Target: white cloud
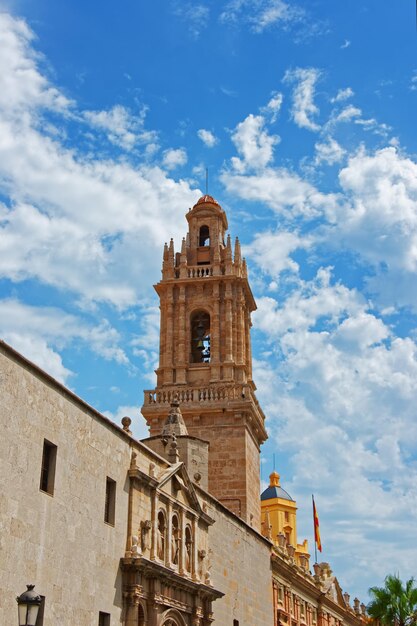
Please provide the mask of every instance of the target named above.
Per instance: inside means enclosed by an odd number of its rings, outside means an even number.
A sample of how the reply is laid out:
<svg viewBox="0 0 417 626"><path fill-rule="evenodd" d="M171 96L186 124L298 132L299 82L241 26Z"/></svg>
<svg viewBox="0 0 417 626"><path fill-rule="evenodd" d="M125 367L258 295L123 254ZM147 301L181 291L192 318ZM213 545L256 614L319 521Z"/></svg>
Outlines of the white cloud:
<svg viewBox="0 0 417 626"><path fill-rule="evenodd" d="M65 384L67 380L74 373L64 366L61 355L54 349L49 346L46 340L36 334L32 335L28 333L23 334L10 330L6 332L2 331L3 339L17 351L40 367L58 381Z"/></svg>
<svg viewBox="0 0 417 626"><path fill-rule="evenodd" d="M184 181L176 182L157 166L130 165L127 161L100 160L68 148L61 141L61 133L48 137L43 131L43 110L53 108L55 114L69 115L69 101L42 75L38 57L31 48L32 33L24 23L3 14L0 18L1 44L0 55L0 191L9 198L9 205L0 207L0 232L1 276L17 281L33 278L62 289L70 289L83 301L107 301L121 308L135 303L148 287L140 278L144 273L150 277L158 275L163 242L169 237L182 235L180 217L199 195ZM114 124L113 131L123 137L123 122L119 128L115 122L131 118L113 116L114 110L110 117L100 118L102 123ZM186 156L182 150L165 154L169 166L183 162ZM71 112L73 124L84 117L81 113L76 115Z"/></svg>
<svg viewBox="0 0 417 626"><path fill-rule="evenodd" d="M320 70L313 68L297 68L293 70L287 70L284 77L284 82L291 84L296 83L292 95L293 101L292 112L292 116L295 122L299 127L306 128L313 131L318 131L320 127L312 118L318 114L319 110L314 101L316 85L321 75Z"/></svg>
<svg viewBox="0 0 417 626"><path fill-rule="evenodd" d="M244 255L254 261L261 270L272 277L278 277L280 273L286 270L290 272L297 273L299 268L297 263L290 256L295 250L309 247L310 243L308 237L302 238L295 233L282 230L275 232L264 232L256 234L251 244L244 246L243 251Z"/></svg>
<svg viewBox="0 0 417 626"><path fill-rule="evenodd" d="M228 192L248 201L258 201L263 202L277 213L294 218L301 216L308 220L327 213L332 214L334 209L338 202L338 197L334 194L324 194L308 182L304 180L298 175L283 168L267 168L256 175L243 175L239 173L224 171L220 177Z"/></svg>
<svg viewBox="0 0 417 626"><path fill-rule="evenodd" d="M174 12L179 17L187 24L190 35L196 39L200 36L201 32L207 27L209 20L210 13L209 8L205 4L192 2L185 2L182 0L176 3Z"/></svg>
<svg viewBox="0 0 417 626"><path fill-rule="evenodd" d="M351 43L351 41L346 39L342 45L340 47L341 49L345 49L349 47L350 47Z"/></svg>
<svg viewBox="0 0 417 626"><path fill-rule="evenodd" d="M225 23L237 23L240 21L247 22L255 33L261 33L265 30L273 26L281 26L286 27L290 24L302 21L305 17L305 11L301 8L293 4L280 0L230 0L226 5L220 16L220 20Z"/></svg>
<svg viewBox="0 0 417 626"><path fill-rule="evenodd" d="M368 154L363 150L350 158L346 167L340 171L339 178L342 188L351 201L350 209L339 223L339 232L348 246L360 252L362 256L377 266L384 262L389 267L415 273L417 266L417 164L409 158L401 155L394 146L377 151L373 154Z"/></svg>
<svg viewBox="0 0 417 626"><path fill-rule="evenodd" d="M42 109L49 109L66 114L71 105L71 101L58 89L49 84L47 78L40 73L38 68L43 60L41 56L33 50L31 46L34 36L31 30L23 20L15 18L5 13L0 13L0 39L2 43L0 54L0 109L2 113L13 117L17 117L22 114L22 109L33 110L37 108Z"/></svg>
<svg viewBox="0 0 417 626"><path fill-rule="evenodd" d="M279 92L274 92L271 98L266 106L261 109L265 114L269 114L270 116L271 123L275 123L281 108L283 100L283 94Z"/></svg>
<svg viewBox="0 0 417 626"><path fill-rule="evenodd" d="M368 280L368 286L381 300L384 306L396 302L400 305L417 307L416 290L414 284L417 265L417 164L394 147L390 147L369 154L363 149L350 158L345 168L339 174L340 183L347 202L337 208L334 218L334 225L328 233L329 242L359 254L363 260L372 265L374 276Z"/></svg>
<svg viewBox="0 0 417 626"><path fill-rule="evenodd" d="M327 137L327 140L324 142L317 142L315 145L316 154L315 157L315 164L319 164L324 162L330 165L340 162L343 158L346 152L335 139L331 137Z"/></svg>
<svg viewBox="0 0 417 626"><path fill-rule="evenodd" d="M133 349L133 354L141 359L141 367L144 372L144 377L149 383L149 385L152 389L156 384L156 378L155 371L158 367L159 353L160 325L160 314L159 307L155 306L147 306L142 308L140 319L140 333L133 338L130 343Z"/></svg>
<svg viewBox="0 0 417 626"><path fill-rule="evenodd" d="M215 146L218 142L218 140L214 134L209 130L204 129L200 129L196 132L198 136L205 145L210 148Z"/></svg>
<svg viewBox="0 0 417 626"><path fill-rule="evenodd" d="M349 105L338 112L337 110L333 111L327 124L328 127L332 127L339 123L346 123L353 122L354 124L362 126L365 131L372 131L376 134L386 136L391 127L384 123L379 123L375 118L364 119L362 116L362 110L354 105Z"/></svg>
<svg viewBox="0 0 417 626"><path fill-rule="evenodd" d="M334 123L341 122L349 122L353 119L358 118L362 115L361 109L352 105L348 105L341 111L335 115L333 119Z"/></svg>
<svg viewBox="0 0 417 626"><path fill-rule="evenodd" d="M107 111L84 111L84 117L92 127L105 131L110 142L127 150L132 150L136 144L150 144L154 147L157 143L157 132L144 130L144 123L146 112L145 106L137 116L133 116L127 108L120 105L116 105Z"/></svg>
<svg viewBox="0 0 417 626"><path fill-rule="evenodd" d="M350 98L354 96L354 94L353 90L349 87L347 87L347 88L339 90L334 98L331 99L331 103L340 102Z"/></svg>
<svg viewBox="0 0 417 626"><path fill-rule="evenodd" d="M232 140L242 158L232 157L232 164L234 169L239 172L244 172L247 168L262 169L273 159L273 151L274 147L280 140L278 136L269 134L264 128L265 121L264 116L249 114L243 122L239 123L232 135Z"/></svg>
<svg viewBox="0 0 417 626"><path fill-rule="evenodd" d="M410 90L414 91L417 90L417 70L414 70L413 74L410 81Z"/></svg>
<svg viewBox="0 0 417 626"><path fill-rule="evenodd" d="M53 307L29 306L15 299L0 300L0 332L5 341L9 343L14 347L58 379L64 382L71 372L63 366L62 360L57 351L77 341L81 341L92 351L107 360L112 361L124 366L130 367L129 360L120 345L120 335L106 320L102 320L97 326L86 322L80 318Z"/></svg>
<svg viewBox="0 0 417 626"><path fill-rule="evenodd" d="M169 149L164 152L163 157L163 165L169 170L171 170L181 166L185 165L187 161L187 154L184 148L177 149Z"/></svg>

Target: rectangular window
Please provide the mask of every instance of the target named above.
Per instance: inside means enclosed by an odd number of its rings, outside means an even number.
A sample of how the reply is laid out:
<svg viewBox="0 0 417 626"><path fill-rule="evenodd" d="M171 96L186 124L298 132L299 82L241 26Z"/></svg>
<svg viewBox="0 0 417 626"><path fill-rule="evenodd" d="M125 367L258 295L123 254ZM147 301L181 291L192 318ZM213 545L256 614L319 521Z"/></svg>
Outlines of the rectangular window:
<svg viewBox="0 0 417 626"><path fill-rule="evenodd" d="M99 612L99 619L98 626L110 626L110 614L102 612Z"/></svg>
<svg viewBox="0 0 417 626"><path fill-rule="evenodd" d="M233 621L233 626L239 626L239 621L235 619Z"/></svg>
<svg viewBox="0 0 417 626"><path fill-rule="evenodd" d="M57 450L57 446L44 439L43 450L40 481L40 490L53 496L54 490L55 474Z"/></svg>
<svg viewBox="0 0 417 626"><path fill-rule="evenodd" d="M107 476L106 481L105 509L104 514L104 521L109 524L114 525L115 523L115 511L116 489L116 482Z"/></svg>

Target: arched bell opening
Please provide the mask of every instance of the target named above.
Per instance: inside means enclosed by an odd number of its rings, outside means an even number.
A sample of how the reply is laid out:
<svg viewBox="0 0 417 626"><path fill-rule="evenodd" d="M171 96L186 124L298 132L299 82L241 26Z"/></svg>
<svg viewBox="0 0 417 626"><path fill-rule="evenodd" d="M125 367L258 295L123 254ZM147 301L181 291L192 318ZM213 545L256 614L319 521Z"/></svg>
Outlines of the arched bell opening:
<svg viewBox="0 0 417 626"><path fill-rule="evenodd" d="M193 314L191 318L191 363L210 363L210 315L204 311L200 311Z"/></svg>
<svg viewBox="0 0 417 626"><path fill-rule="evenodd" d="M207 225L203 225L200 227L199 234L199 247L206 247L210 246L210 235L209 228Z"/></svg>

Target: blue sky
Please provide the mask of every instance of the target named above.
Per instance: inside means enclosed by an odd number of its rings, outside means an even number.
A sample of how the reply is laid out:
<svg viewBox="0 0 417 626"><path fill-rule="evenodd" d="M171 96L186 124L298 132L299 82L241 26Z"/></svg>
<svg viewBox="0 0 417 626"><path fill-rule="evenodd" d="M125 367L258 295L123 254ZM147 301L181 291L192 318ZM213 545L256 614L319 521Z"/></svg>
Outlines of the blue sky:
<svg viewBox="0 0 417 626"><path fill-rule="evenodd" d="M273 453L284 485L299 504L299 537L312 539L311 492L316 494L325 560L330 561L343 588L365 600L368 586L381 583L386 573L415 574L417 511L417 431L415 409L417 398L417 190L416 131L417 77L415 3L409 0L394 3L368 0L294 2L289 0L162 1L113 3L71 0L0 2L0 333L5 340L117 422L126 414L132 416L137 436L146 436L140 409L143 388L153 388L158 346L158 303L152 285L159 280L163 243L173 235L177 248L186 230L185 213L205 190L205 167L209 167L210 191L227 211L231 234L240 236L259 310L252 316L255 377L270 436L262 451L263 479L271 472Z"/></svg>

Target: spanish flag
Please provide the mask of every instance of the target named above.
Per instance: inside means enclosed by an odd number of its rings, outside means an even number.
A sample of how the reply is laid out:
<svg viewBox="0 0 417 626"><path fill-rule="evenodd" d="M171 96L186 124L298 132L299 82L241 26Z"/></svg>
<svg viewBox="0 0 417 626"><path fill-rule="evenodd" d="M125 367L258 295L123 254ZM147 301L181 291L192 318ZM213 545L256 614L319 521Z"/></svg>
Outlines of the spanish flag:
<svg viewBox="0 0 417 626"><path fill-rule="evenodd" d="M313 495L312 497L313 507L314 529L314 535L315 541L317 548L320 552L322 552L322 548L320 534L319 521L315 504L314 497Z"/></svg>

